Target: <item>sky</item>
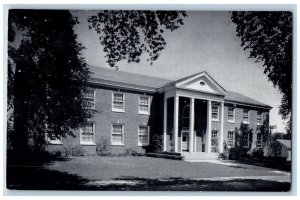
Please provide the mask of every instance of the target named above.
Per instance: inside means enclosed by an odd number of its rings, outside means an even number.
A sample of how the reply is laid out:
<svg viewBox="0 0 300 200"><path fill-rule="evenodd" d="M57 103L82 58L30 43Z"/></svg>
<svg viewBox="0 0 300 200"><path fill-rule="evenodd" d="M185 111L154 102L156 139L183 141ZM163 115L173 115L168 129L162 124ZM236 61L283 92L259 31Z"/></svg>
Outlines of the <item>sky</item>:
<svg viewBox="0 0 300 200"><path fill-rule="evenodd" d="M187 12L188 17L184 18L184 25L173 32L165 32L164 37L167 43L165 49L161 52L159 57L152 65L143 58L140 63L128 63L124 61L117 63L119 70L134 73L152 76L174 80L200 72L205 71L211 76L226 90L240 93L250 97L273 107L270 112L270 125L277 125L276 131L285 131L285 123L278 113L280 102L282 96L263 72L262 63L255 63L255 59L248 59L249 52L242 49L240 38L236 37L235 26L230 19L230 13L217 11L214 12L197 11L193 12ZM97 33L93 30L89 30L87 20L88 16L95 14L95 12L87 11L72 11L73 15L78 17L80 23L75 26L75 31L78 36L78 41L86 48L82 53L88 65L110 68L105 59L103 49L99 41Z"/></svg>

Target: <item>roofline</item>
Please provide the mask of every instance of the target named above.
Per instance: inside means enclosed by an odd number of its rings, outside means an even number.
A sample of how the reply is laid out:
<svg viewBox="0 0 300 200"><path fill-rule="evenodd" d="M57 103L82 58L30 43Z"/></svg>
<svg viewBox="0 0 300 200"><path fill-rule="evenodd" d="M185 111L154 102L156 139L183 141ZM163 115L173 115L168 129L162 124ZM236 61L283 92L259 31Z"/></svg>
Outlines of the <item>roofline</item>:
<svg viewBox="0 0 300 200"><path fill-rule="evenodd" d="M114 88L118 88L135 91L141 92L154 93L164 93L165 91L165 89L164 89L166 86L158 88L148 87L131 84L128 84L121 82L106 80L102 79L90 78L90 80L86 81L90 84L105 86ZM273 107L266 105L266 106L248 103L236 101L228 100L224 99L224 103L229 103L236 104L244 106L249 106L266 109L270 110ZM212 93L209 94L214 94L219 96L223 96L223 95Z"/></svg>
<svg viewBox="0 0 300 200"><path fill-rule="evenodd" d="M90 78L90 80L86 81L90 84L94 84L97 85L106 86L114 88L118 88L130 90L142 92L155 93L157 92L157 88L148 87L135 85L133 84L128 84L121 82L106 80L102 79Z"/></svg>
<svg viewBox="0 0 300 200"><path fill-rule="evenodd" d="M249 106L253 107L262 108L269 110L270 110L274 107L272 107L268 105L263 106L263 105L254 104L242 102L230 100L226 100L225 98L224 103L229 103L236 104L244 106Z"/></svg>

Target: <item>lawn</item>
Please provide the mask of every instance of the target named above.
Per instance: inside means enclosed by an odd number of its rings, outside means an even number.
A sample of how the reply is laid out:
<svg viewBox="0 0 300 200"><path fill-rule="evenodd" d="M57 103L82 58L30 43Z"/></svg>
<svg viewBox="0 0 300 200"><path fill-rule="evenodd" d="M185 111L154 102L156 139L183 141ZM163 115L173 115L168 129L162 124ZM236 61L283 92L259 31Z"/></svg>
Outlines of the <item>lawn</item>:
<svg viewBox="0 0 300 200"><path fill-rule="evenodd" d="M289 190L290 183L282 183L272 180L230 180L226 181L210 180L204 180L208 178L233 177L273 177L276 181L276 177L282 178L283 174L276 172L272 169L256 166L242 164L237 166L227 166L218 164L202 162L200 163L193 163L181 161L147 157L135 157L130 156L126 157L80 157L54 161L48 164L41 166L8 166L7 170L8 178L7 184L10 189L38 189L97 190L154 190L167 191L171 190L188 191L205 191L209 190L218 191L285 191Z"/></svg>

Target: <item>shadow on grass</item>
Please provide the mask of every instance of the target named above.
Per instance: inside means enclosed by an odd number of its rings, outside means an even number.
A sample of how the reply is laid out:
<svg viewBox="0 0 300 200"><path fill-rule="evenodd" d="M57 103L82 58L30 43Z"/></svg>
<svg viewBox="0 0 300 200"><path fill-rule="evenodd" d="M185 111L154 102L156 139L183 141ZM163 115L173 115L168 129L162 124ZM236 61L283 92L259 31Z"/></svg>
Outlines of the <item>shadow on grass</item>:
<svg viewBox="0 0 300 200"><path fill-rule="evenodd" d="M259 159L253 160L249 159L247 160L239 160L238 162L242 164L253 165L261 167L264 167L274 169L281 170L289 172L291 171L291 162L284 161L278 160L279 161L273 160L257 160Z"/></svg>
<svg viewBox="0 0 300 200"><path fill-rule="evenodd" d="M7 166L7 189L26 190L95 190L98 188L91 186L86 185L89 181L78 176L70 174L57 171L46 169L42 167L26 166Z"/></svg>
<svg viewBox="0 0 300 200"><path fill-rule="evenodd" d="M147 179L132 177L122 177L114 180L138 181L139 183L133 186L124 185L111 187L111 186L102 187L102 189L107 190L119 190L142 191L249 191L256 192L254 191L279 192L290 191L290 183L278 182L274 181L256 180L240 180L218 181L196 180L185 179L176 177L165 179Z"/></svg>
<svg viewBox="0 0 300 200"><path fill-rule="evenodd" d="M7 189L26 190L87 190L110 191L272 191L276 192L283 191L290 191L290 183L284 183L272 181L252 180L213 181L193 180L174 177L165 179L148 179L133 177L121 177L113 180L108 184L102 184L106 182L99 180L97 181L91 181L75 175L47 169L42 167L26 166L7 166Z"/></svg>

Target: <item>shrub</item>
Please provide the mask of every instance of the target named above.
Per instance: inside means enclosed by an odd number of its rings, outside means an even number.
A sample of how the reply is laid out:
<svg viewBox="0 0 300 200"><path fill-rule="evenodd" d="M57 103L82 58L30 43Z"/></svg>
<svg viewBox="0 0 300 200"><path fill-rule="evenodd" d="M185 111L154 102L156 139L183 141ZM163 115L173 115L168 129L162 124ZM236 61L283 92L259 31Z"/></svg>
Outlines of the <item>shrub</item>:
<svg viewBox="0 0 300 200"><path fill-rule="evenodd" d="M68 146L63 148L62 153L62 155L69 157L70 156L78 157L84 155L85 153L85 151L82 146L78 145L74 146L70 145Z"/></svg>
<svg viewBox="0 0 300 200"><path fill-rule="evenodd" d="M263 148L255 148L252 152L252 157L257 158L264 158L264 155Z"/></svg>
<svg viewBox="0 0 300 200"><path fill-rule="evenodd" d="M136 149L132 148L128 147L130 148L126 148L124 154L122 155L127 156L134 156L138 155L138 151Z"/></svg>
<svg viewBox="0 0 300 200"><path fill-rule="evenodd" d="M153 152L161 152L163 148L163 137L160 135L156 134L155 133L151 139L150 146L150 151Z"/></svg>
<svg viewBox="0 0 300 200"><path fill-rule="evenodd" d="M110 141L109 139L105 137L101 137L97 143L96 144L96 154L99 156L111 156L110 149L111 149L110 145Z"/></svg>

